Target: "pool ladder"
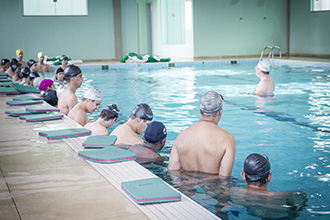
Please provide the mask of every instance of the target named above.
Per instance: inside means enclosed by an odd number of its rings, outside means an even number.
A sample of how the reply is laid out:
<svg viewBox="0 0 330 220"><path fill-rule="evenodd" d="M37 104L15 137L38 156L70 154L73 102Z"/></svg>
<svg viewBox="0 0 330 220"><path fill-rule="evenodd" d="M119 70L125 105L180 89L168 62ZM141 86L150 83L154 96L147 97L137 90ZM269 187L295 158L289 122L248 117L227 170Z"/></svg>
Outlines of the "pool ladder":
<svg viewBox="0 0 330 220"><path fill-rule="evenodd" d="M274 51L275 49L279 50L279 58L281 59L282 54L281 53L281 48L278 46L270 47L272 46L266 46L263 50L260 57L259 61L261 61L263 58L263 56L266 50L269 49L270 49L270 51L267 59L269 62L270 57L272 57L273 62L274 60Z"/></svg>

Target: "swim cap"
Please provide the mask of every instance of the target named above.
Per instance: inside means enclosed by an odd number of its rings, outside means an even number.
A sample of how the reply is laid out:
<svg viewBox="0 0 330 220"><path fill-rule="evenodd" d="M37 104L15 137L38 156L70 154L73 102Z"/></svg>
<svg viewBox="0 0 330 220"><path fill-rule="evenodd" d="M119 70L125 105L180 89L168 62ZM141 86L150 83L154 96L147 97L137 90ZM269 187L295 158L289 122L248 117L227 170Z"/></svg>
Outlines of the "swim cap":
<svg viewBox="0 0 330 220"><path fill-rule="evenodd" d="M248 156L244 162L244 171L246 178L247 182L255 182L261 180L267 179L268 176L270 171L270 164L267 157L264 156L260 154L254 153Z"/></svg>
<svg viewBox="0 0 330 220"><path fill-rule="evenodd" d="M22 53L24 52L20 49L17 49L16 51L16 55L20 54L18 53Z"/></svg>
<svg viewBox="0 0 330 220"><path fill-rule="evenodd" d="M56 106L58 103L58 98L55 90L46 90L44 93L44 100L49 104L53 106Z"/></svg>
<svg viewBox="0 0 330 220"><path fill-rule="evenodd" d="M41 52L39 52L38 55L38 60L40 57L44 57L44 54Z"/></svg>
<svg viewBox="0 0 330 220"><path fill-rule="evenodd" d="M64 73L64 78L67 79L74 77L78 75L82 72L81 70L78 66L74 65L69 65L65 68Z"/></svg>
<svg viewBox="0 0 330 220"><path fill-rule="evenodd" d="M30 68L32 68L30 67L36 63L36 61L32 59L31 59L27 62L27 63Z"/></svg>
<svg viewBox="0 0 330 220"><path fill-rule="evenodd" d="M20 69L17 73L20 79L30 76L28 75L31 73L29 68L27 67L23 67L25 68Z"/></svg>
<svg viewBox="0 0 330 220"><path fill-rule="evenodd" d="M101 103L102 97L102 96L99 90L93 87L89 88L84 94L84 98L96 101L100 101Z"/></svg>
<svg viewBox="0 0 330 220"><path fill-rule="evenodd" d="M32 80L38 77L40 77L40 75L36 72L31 72L29 76L29 79Z"/></svg>
<svg viewBox="0 0 330 220"><path fill-rule="evenodd" d="M222 110L223 102L224 101L222 96L218 93L214 91L209 91L202 96L200 102L200 109L203 113L208 114L213 114L221 111Z"/></svg>
<svg viewBox="0 0 330 220"><path fill-rule="evenodd" d="M11 62L7 59L2 59L1 61L1 65L5 65L6 63Z"/></svg>
<svg viewBox="0 0 330 220"><path fill-rule="evenodd" d="M44 91L46 91L50 85L51 86L53 83L54 82L50 79L45 79L41 81L39 86L39 90Z"/></svg>
<svg viewBox="0 0 330 220"><path fill-rule="evenodd" d="M269 72L270 68L270 65L268 61L261 60L257 65L259 69L263 72Z"/></svg>
<svg viewBox="0 0 330 220"><path fill-rule="evenodd" d="M60 61L67 60L68 60L68 57L64 55L63 54L60 58Z"/></svg>
<svg viewBox="0 0 330 220"><path fill-rule="evenodd" d="M112 113L112 115L113 113L115 117L118 117L119 110L116 104L113 104L109 105L105 108L103 109L105 110Z"/></svg>
<svg viewBox="0 0 330 220"><path fill-rule="evenodd" d="M158 142L163 140L167 136L167 132L165 127L163 124L163 123L156 121L152 121L147 127L145 131L144 136L145 140L150 143L158 143Z"/></svg>
<svg viewBox="0 0 330 220"><path fill-rule="evenodd" d="M61 72L65 72L64 71L60 66L59 68L57 68L56 72L57 74Z"/></svg>
<svg viewBox="0 0 330 220"><path fill-rule="evenodd" d="M40 77L36 77L33 82L33 86L38 89L39 89L39 86L42 80L42 78Z"/></svg>
<svg viewBox="0 0 330 220"><path fill-rule="evenodd" d="M148 104L142 103L138 105L137 105L133 110L131 114L132 115L136 117L144 120L149 120L150 122L153 118L153 113L151 109Z"/></svg>
<svg viewBox="0 0 330 220"><path fill-rule="evenodd" d="M18 61L16 62L12 64L11 63L11 68L14 73L18 67L21 66L21 62L20 64Z"/></svg>

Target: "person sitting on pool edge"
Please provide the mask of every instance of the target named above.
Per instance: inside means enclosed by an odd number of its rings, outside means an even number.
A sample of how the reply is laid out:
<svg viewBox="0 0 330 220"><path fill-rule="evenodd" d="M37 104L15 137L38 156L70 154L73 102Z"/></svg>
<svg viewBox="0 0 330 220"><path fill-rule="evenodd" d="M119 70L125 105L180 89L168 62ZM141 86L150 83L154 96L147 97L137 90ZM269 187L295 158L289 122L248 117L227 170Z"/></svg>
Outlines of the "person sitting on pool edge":
<svg viewBox="0 0 330 220"><path fill-rule="evenodd" d="M218 124L221 118L223 109L223 97L218 93L214 91L209 91L202 96L200 102L200 109L201 119L197 122L180 133L174 141L170 155L168 169L171 170L176 170L193 171L214 174L218 174L220 178L227 178L231 176L232 169L235 157L235 140L232 135L218 126Z"/></svg>
<svg viewBox="0 0 330 220"><path fill-rule="evenodd" d="M164 147L166 140L167 132L165 127L163 123L156 121L152 121L147 127L144 133L144 142L141 144L134 145L130 147L129 148L128 150L136 154L136 162L140 163L141 164L150 163L154 163L158 165L164 166L164 162L165 158L161 156L156 152L159 152Z"/></svg>
<svg viewBox="0 0 330 220"><path fill-rule="evenodd" d="M145 130L148 124L152 121L153 117L153 113L151 109L148 104L142 103L141 103L134 108L131 114L129 119L123 124L118 126L114 129L110 135L116 135L117 137L116 144L114 145L130 145L141 144L143 143L143 139L137 135L141 135Z"/></svg>
<svg viewBox="0 0 330 220"><path fill-rule="evenodd" d="M118 114L119 110L116 104L112 104L110 105L109 105L100 112L99 117L96 121L89 123L87 123L84 127L92 131L92 135L109 135L109 131L107 129L111 127L114 124L118 117Z"/></svg>
<svg viewBox="0 0 330 220"><path fill-rule="evenodd" d="M274 94L275 87L275 83L273 79L270 77L269 73L270 69L270 65L268 61L261 60L257 65L255 68L256 74L260 79L260 80L255 89L254 95L264 96L273 96Z"/></svg>
<svg viewBox="0 0 330 220"><path fill-rule="evenodd" d="M86 113L92 113L96 110L97 110L101 102L102 98L100 91L93 87L89 88L84 94L83 99L77 104L76 104L68 114L68 117L80 124L81 126L85 126L89 121L89 120ZM62 94L60 97L64 96Z"/></svg>
<svg viewBox="0 0 330 220"><path fill-rule="evenodd" d="M58 109L59 107L61 113L68 115L69 111L78 103L78 100L75 94L75 91L81 86L83 81L81 69L77 66L73 65L69 65L65 68L64 72L64 76L67 83L67 87L62 91L58 101Z"/></svg>

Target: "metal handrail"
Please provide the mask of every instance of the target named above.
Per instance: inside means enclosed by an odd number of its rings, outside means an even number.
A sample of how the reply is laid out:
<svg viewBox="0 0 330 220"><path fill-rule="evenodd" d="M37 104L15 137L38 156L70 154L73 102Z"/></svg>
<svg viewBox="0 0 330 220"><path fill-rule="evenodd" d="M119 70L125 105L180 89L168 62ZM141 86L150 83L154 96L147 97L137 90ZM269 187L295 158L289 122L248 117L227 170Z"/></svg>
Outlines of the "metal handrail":
<svg viewBox="0 0 330 220"><path fill-rule="evenodd" d="M269 60L272 55L272 60L274 60L274 49L278 49L280 54L280 60L282 55L281 50L282 49L278 46L270 47L272 46L266 46L263 50L260 57L259 62L262 60L264 53L267 49L271 49L270 50L267 60Z"/></svg>

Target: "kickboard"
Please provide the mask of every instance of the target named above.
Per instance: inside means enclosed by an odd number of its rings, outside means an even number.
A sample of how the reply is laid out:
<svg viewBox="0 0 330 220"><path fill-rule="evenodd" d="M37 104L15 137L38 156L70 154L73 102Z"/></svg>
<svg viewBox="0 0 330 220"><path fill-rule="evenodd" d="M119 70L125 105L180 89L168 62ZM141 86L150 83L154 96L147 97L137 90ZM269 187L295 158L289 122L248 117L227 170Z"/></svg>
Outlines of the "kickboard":
<svg viewBox="0 0 330 220"><path fill-rule="evenodd" d="M11 85L13 88L19 92L24 93L40 93L40 91L36 88L32 86L26 86L12 83Z"/></svg>
<svg viewBox="0 0 330 220"><path fill-rule="evenodd" d="M63 118L63 114L49 114L45 113L47 114L40 114L26 115L20 116L21 121L22 120L25 120L27 122L34 122L45 121L61 119Z"/></svg>
<svg viewBox="0 0 330 220"><path fill-rule="evenodd" d="M48 140L53 140L62 139L79 137L83 136L87 136L91 134L91 131L87 129L83 128L73 128L71 129L67 129L55 130L40 132L39 133L40 136L47 137Z"/></svg>
<svg viewBox="0 0 330 220"><path fill-rule="evenodd" d="M121 185L122 190L132 199L139 204L156 203L160 202L164 202L181 201L181 194L172 188L160 178L148 178L150 179L145 179L130 181L122 182Z"/></svg>
<svg viewBox="0 0 330 220"><path fill-rule="evenodd" d="M16 117L26 115L28 115L37 114L32 112L22 110L18 110L16 111L5 111L6 114L10 116Z"/></svg>
<svg viewBox="0 0 330 220"><path fill-rule="evenodd" d="M20 101L7 101L6 104L12 106L21 106L28 105L43 104L43 100L24 100Z"/></svg>
<svg viewBox="0 0 330 220"><path fill-rule="evenodd" d="M3 72L0 72L0 76L8 76L7 73Z"/></svg>
<svg viewBox="0 0 330 220"><path fill-rule="evenodd" d="M0 86L3 87L10 87L10 84L13 82L0 82ZM16 89L15 91L17 92Z"/></svg>
<svg viewBox="0 0 330 220"><path fill-rule="evenodd" d="M110 146L114 145L115 141L117 140L117 136L113 135L107 135L103 136L89 136L86 140L86 141L82 143L82 146L86 148L101 148Z"/></svg>
<svg viewBox="0 0 330 220"><path fill-rule="evenodd" d="M57 108L52 106L48 106L44 105L46 106L33 106L24 108L26 109L26 111L34 112L35 113L39 113L54 112L60 112L60 109Z"/></svg>
<svg viewBox="0 0 330 220"><path fill-rule="evenodd" d="M0 82L12 82L12 80L8 78L3 79L2 77L0 80Z"/></svg>
<svg viewBox="0 0 330 220"><path fill-rule="evenodd" d="M43 97L34 96L28 95L25 95L21 96L13 97L13 101L17 101L30 100L43 100Z"/></svg>
<svg viewBox="0 0 330 220"><path fill-rule="evenodd" d="M0 75L0 79L8 79L8 77L4 75Z"/></svg>
<svg viewBox="0 0 330 220"><path fill-rule="evenodd" d="M11 87L0 87L0 94L20 94L18 91Z"/></svg>
<svg viewBox="0 0 330 220"><path fill-rule="evenodd" d="M102 149L98 149L85 151L80 151L78 152L78 156L86 160L98 163L116 163L121 162L134 160L136 159L136 155L132 152L116 147L112 146L111 146Z"/></svg>

